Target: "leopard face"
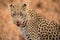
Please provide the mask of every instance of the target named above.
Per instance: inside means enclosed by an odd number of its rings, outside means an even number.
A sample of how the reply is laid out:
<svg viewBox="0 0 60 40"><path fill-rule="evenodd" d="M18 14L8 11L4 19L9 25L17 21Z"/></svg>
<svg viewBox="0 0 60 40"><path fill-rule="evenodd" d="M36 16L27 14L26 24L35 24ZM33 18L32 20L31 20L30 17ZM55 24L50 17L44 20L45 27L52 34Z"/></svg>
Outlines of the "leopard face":
<svg viewBox="0 0 60 40"><path fill-rule="evenodd" d="M26 25L27 19L26 14L27 16L25 8L26 6L26 4L22 5L23 6L18 6L17 4L17 6L12 4L10 5L11 11L11 15L13 18L14 23L18 26L21 27L19 26L24 27Z"/></svg>

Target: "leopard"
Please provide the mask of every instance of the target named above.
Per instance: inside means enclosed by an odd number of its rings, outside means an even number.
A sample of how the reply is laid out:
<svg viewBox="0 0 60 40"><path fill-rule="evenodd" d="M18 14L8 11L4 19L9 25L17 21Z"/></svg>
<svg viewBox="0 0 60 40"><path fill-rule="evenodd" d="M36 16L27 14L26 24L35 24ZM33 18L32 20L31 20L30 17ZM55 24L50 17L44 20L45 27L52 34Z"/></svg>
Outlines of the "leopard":
<svg viewBox="0 0 60 40"><path fill-rule="evenodd" d="M11 16L12 16L14 20L13 19L14 22L19 28L21 32L24 39L27 40L60 40L60 24L59 24L52 20L52 21L46 19L42 16L38 15L37 12L32 9L31 9L27 11L26 10L26 4L24 4L20 6L16 9L15 7L17 6L11 5L10 4L11 10Z"/></svg>

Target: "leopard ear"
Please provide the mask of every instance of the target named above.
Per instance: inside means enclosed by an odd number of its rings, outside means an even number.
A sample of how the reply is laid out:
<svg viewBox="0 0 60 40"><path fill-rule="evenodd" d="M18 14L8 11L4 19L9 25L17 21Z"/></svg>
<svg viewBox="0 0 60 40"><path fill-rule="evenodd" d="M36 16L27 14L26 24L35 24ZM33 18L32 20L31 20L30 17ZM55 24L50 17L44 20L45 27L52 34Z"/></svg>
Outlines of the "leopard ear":
<svg viewBox="0 0 60 40"><path fill-rule="evenodd" d="M9 7L14 7L14 5L12 4L8 4Z"/></svg>
<svg viewBox="0 0 60 40"><path fill-rule="evenodd" d="M14 5L10 4L9 4L10 7Z"/></svg>
<svg viewBox="0 0 60 40"><path fill-rule="evenodd" d="M11 12L11 16L13 17L16 16L16 12L15 8L13 4L9 4L8 6Z"/></svg>
<svg viewBox="0 0 60 40"><path fill-rule="evenodd" d="M27 4L24 3L21 5L21 9L25 11Z"/></svg>
<svg viewBox="0 0 60 40"><path fill-rule="evenodd" d="M26 5L28 4L23 4L24 7L28 6Z"/></svg>

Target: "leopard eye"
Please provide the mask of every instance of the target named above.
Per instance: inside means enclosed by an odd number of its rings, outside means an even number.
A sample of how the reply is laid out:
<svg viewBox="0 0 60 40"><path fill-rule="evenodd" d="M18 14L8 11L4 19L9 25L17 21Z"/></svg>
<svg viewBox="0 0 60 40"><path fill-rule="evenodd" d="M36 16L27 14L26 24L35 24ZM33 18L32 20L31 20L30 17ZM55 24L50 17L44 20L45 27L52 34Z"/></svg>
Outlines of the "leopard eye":
<svg viewBox="0 0 60 40"><path fill-rule="evenodd" d="M11 14L14 16L16 16L16 12L15 12Z"/></svg>

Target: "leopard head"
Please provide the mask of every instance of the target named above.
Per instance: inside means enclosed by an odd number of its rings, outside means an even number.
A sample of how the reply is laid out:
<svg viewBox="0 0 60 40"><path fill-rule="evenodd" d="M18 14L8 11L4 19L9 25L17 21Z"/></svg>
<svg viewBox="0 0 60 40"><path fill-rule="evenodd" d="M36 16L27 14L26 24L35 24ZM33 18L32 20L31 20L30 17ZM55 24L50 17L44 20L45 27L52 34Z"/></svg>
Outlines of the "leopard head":
<svg viewBox="0 0 60 40"><path fill-rule="evenodd" d="M18 5L15 5L11 4L10 7L11 11L11 15L13 18L14 23L19 27L25 27L25 26L27 22L27 18L26 14L27 16L26 11L26 4L20 5L22 6Z"/></svg>

